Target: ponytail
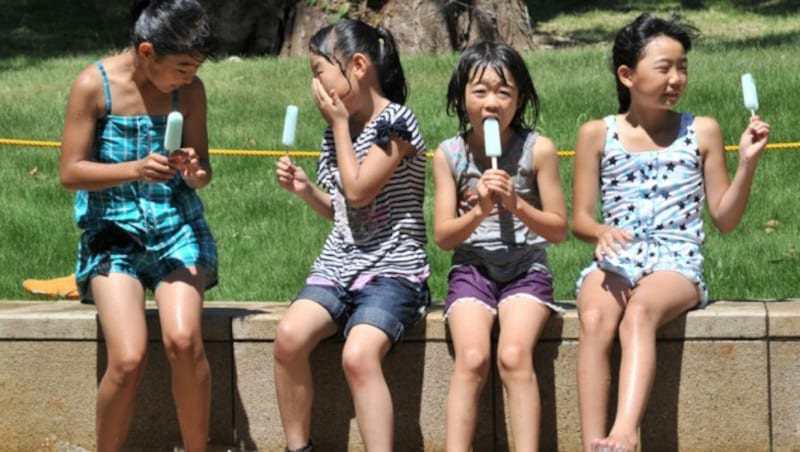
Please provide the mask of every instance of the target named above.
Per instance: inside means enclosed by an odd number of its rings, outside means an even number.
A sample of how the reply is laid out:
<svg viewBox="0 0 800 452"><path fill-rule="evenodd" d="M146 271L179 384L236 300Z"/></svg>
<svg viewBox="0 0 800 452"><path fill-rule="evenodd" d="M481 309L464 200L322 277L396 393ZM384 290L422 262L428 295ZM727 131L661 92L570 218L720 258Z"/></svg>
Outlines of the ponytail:
<svg viewBox="0 0 800 452"><path fill-rule="evenodd" d="M394 38L388 29L380 26L375 29L378 35L379 47L378 57L375 61L382 90L389 100L399 104L404 104L407 98L408 88Z"/></svg>

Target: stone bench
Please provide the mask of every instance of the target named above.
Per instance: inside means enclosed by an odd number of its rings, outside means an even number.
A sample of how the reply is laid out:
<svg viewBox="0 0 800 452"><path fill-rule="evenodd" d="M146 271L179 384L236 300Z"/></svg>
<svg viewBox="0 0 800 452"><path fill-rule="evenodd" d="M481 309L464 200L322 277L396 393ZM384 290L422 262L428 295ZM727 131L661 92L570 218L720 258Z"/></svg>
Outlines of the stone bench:
<svg viewBox="0 0 800 452"><path fill-rule="evenodd" d="M798 450L800 442L800 300L775 301L715 302L705 310L692 311L659 330L657 376L641 432L642 450L721 451ZM67 301L46 302L0 301L0 450L93 450L95 390L106 364L104 343L93 307ZM284 443L272 379L272 348L276 326L287 305L283 303L215 302L206 304L203 328L213 379L210 441L214 450L247 450L280 451ZM395 401L396 451L444 450L445 404L453 353L439 307L435 308L386 359L384 368ZM575 377L578 328L577 314L573 308L564 315L552 317L536 350L536 367L542 399L542 451L579 451L580 438ZM169 386L169 368L162 348L155 305L147 304L150 347L146 376L139 391L136 412L128 443L132 450L170 450L181 442ZM312 425L313 437L320 451L361 450L353 409L340 364L342 342L326 340L313 355L316 398ZM511 450L502 386L494 370L482 397L474 451Z"/></svg>

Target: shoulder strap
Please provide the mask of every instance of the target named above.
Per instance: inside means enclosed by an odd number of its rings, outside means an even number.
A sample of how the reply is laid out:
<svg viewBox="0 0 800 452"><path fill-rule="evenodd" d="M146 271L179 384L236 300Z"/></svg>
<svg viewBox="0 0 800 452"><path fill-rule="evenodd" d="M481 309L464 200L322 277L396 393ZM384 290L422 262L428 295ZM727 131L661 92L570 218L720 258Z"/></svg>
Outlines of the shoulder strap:
<svg viewBox="0 0 800 452"><path fill-rule="evenodd" d="M101 75L104 90L105 100L106 113L107 115L111 113L111 98L110 87L107 75L105 69L100 61L96 61L95 64L99 71Z"/></svg>
<svg viewBox="0 0 800 452"><path fill-rule="evenodd" d="M172 93L172 111L178 111L179 107L179 90L174 90Z"/></svg>

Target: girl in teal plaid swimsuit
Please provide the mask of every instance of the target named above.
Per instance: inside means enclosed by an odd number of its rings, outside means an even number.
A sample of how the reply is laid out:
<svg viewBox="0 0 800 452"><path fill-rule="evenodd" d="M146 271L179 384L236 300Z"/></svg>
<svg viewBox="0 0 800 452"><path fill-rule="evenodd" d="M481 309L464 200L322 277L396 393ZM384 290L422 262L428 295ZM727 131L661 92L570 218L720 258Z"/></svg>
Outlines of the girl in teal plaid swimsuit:
<svg viewBox="0 0 800 452"><path fill-rule="evenodd" d="M614 45L612 60L620 106L619 113L585 123L578 134L574 173L573 232L580 238L595 245L595 260L580 276L577 302L580 321L578 361L578 388L583 445L586 451L634 452L638 446L638 433L656 369L656 330L693 307L707 303L706 291L702 276L703 208L704 200L715 226L724 233L735 229L745 209L758 158L766 146L770 126L754 115L741 136L739 147L739 166L731 182L725 164L723 140L719 125L713 118L673 111L688 83L687 57L694 29L676 17L666 20L644 14L618 32ZM618 333L621 346L617 411L610 432L605 430L610 382L609 352ZM602 223L595 220L595 204L599 194L602 201Z"/></svg>
<svg viewBox="0 0 800 452"><path fill-rule="evenodd" d="M61 181L67 189L76 190L75 218L83 233L80 241L76 277L83 300L95 302L107 347L108 364L98 388L96 411L97 450L118 450L124 444L133 414L137 388L142 379L147 351L147 335L144 311L145 289L152 289L157 301L163 341L172 371L172 385L185 451L204 451L207 445L210 404L210 373L201 333L201 312L205 290L216 283L217 271L216 245L203 215L203 206L195 190L206 186L211 179L206 126L206 98L202 82L195 74L211 51L209 25L201 5L196 0L132 1L132 48L118 55L105 58L84 69L73 83L68 101L62 142ZM167 113L179 110L185 118L182 139L183 160L170 160L163 145Z"/></svg>

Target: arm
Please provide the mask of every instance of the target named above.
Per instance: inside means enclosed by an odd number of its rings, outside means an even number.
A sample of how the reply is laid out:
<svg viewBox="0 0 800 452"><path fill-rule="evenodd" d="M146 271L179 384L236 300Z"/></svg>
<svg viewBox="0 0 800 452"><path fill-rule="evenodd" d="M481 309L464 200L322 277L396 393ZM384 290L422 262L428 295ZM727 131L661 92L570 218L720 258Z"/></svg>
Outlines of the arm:
<svg viewBox="0 0 800 452"><path fill-rule="evenodd" d="M324 192L309 180L306 174L302 168L292 163L289 157L285 156L280 158L277 164L276 172L278 179L279 185L288 191L296 194L302 199L315 211L323 217L329 220L333 219L333 212L330 195Z"/></svg>
<svg viewBox="0 0 800 452"><path fill-rule="evenodd" d="M725 162L724 147L721 130L715 119L707 117L697 117L695 121L699 144L703 158L703 166L706 194L709 212L716 227L723 233L729 233L737 226L745 211L758 159L765 148L769 137L770 126L754 115L741 137L739 147L739 165L731 183L729 179Z"/></svg>
<svg viewBox="0 0 800 452"><path fill-rule="evenodd" d="M167 157L157 154L150 154L146 159L119 163L101 163L90 160L90 153L94 138L96 121L105 114L104 94L100 74L95 66L90 66L82 71L73 83L68 100L61 146L60 179L63 186L70 190L100 190L135 180L144 180L150 182L165 182L174 176L174 169L169 166Z"/></svg>
<svg viewBox="0 0 800 452"><path fill-rule="evenodd" d="M589 243L596 244L595 255L598 259L602 259L605 254L615 254L619 247L624 248L626 243L632 238L629 233L623 230L600 223L595 219L595 211L598 193L598 183L600 176L600 166L605 140L606 126L603 120L594 120L584 124L579 131L576 146L576 152L573 177L573 206L572 229L574 234L579 238Z"/></svg>
<svg viewBox="0 0 800 452"><path fill-rule="evenodd" d="M513 180L505 171L499 170L493 171L489 174L501 173L496 186L489 182L490 190L498 196L505 207L531 230L552 243L559 243L566 239L567 233L566 206L563 192L561 188L558 166L558 156L554 143L548 138L541 136L535 141L533 156L532 169L537 176L537 183L542 203L542 209L537 209L515 193Z"/></svg>
<svg viewBox="0 0 800 452"><path fill-rule="evenodd" d="M204 187L209 183L212 177L212 172L208 150L207 117L207 104L206 95L203 83L199 78L195 77L192 83L181 91L181 98L185 107L183 137L183 149L187 154L187 162L177 168L185 182L192 188L197 189Z"/></svg>
<svg viewBox="0 0 800 452"><path fill-rule="evenodd" d="M383 149L374 145L362 162L358 163L352 144L349 125L349 113L340 99L333 94L326 93L318 79L314 78L312 84L315 100L321 112L331 127L333 133L338 165L344 194L350 204L357 208L369 205L380 192L391 177L403 157L415 151L409 143L393 137L387 149Z"/></svg>
<svg viewBox="0 0 800 452"><path fill-rule="evenodd" d="M457 216L458 200L457 188L442 148L435 152L433 161L434 191L434 235L437 245L444 250L450 250L464 242L493 210L493 202L484 183L480 180L478 184L479 199L470 210L461 216Z"/></svg>

